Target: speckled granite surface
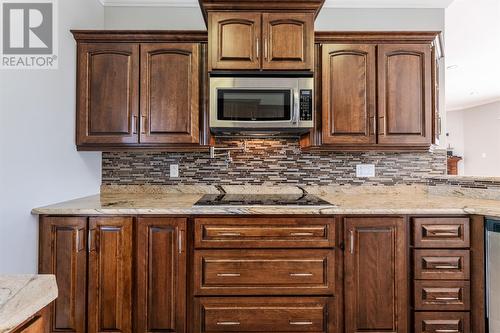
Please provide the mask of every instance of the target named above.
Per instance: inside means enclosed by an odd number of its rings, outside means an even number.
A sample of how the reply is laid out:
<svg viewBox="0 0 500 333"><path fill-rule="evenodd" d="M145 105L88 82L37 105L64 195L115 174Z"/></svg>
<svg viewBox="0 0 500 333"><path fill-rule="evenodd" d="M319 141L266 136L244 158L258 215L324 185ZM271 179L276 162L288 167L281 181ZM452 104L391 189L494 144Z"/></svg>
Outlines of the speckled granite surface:
<svg viewBox="0 0 500 333"><path fill-rule="evenodd" d="M106 190L101 194L34 209L32 214L61 215L92 215L121 214L125 215L146 214L168 214L191 215L222 214L399 214L473 214L500 217L500 200L490 200L459 196L431 193L426 186L413 185L411 186L316 186L292 187L295 193L306 192L318 195L332 205L328 207L288 207L266 206L224 207L199 207L193 206L201 197L206 192L206 188L200 189L195 193L187 193L180 189L153 193L146 191L128 191L124 190L112 192ZM293 190L287 187L235 186L211 187L226 193L289 193ZM194 187L189 191L196 191Z"/></svg>
<svg viewBox="0 0 500 333"><path fill-rule="evenodd" d="M30 318L57 298L58 292L55 276L51 275L0 275L0 333L9 332Z"/></svg>

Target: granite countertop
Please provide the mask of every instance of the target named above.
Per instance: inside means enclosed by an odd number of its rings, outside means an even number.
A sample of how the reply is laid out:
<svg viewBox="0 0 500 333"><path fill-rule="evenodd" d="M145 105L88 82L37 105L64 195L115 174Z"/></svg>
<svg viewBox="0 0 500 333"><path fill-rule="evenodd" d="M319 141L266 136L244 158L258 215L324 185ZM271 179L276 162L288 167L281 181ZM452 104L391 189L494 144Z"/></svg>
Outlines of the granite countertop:
<svg viewBox="0 0 500 333"><path fill-rule="evenodd" d="M230 188L223 188L226 193L303 193L303 191L316 195L333 205L329 207L304 207L296 206L278 207L274 206L202 207L192 206L206 193L218 193L216 188L203 188L201 193L188 193L195 188L177 188L171 187L167 189L135 189L127 188L125 192L115 189L106 189L100 194L39 208L33 209L32 214L51 215L104 215L108 214L119 215L154 214L183 215L230 214L412 214L474 214L495 217L500 217L500 198L495 196L495 200L479 198L478 194L465 193L456 189L435 189L431 190L425 186L414 186L383 187L377 186L341 187L337 186L327 187L315 186L299 188L291 186L280 188L268 188L260 186L234 186Z"/></svg>
<svg viewBox="0 0 500 333"><path fill-rule="evenodd" d="M55 275L0 275L0 333L9 332L30 318L57 298L58 292Z"/></svg>

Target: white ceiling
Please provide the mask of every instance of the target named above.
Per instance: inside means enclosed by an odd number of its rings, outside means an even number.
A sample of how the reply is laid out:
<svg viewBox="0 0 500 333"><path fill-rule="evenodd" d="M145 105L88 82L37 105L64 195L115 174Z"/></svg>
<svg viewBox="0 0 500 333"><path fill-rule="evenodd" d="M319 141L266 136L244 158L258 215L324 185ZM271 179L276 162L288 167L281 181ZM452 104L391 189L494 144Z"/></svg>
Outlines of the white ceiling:
<svg viewBox="0 0 500 333"><path fill-rule="evenodd" d="M446 70L446 102L448 111L462 109L485 104L500 100L500 0L455 0L446 10L445 38L446 50L446 66L459 67Z"/></svg>
<svg viewBox="0 0 500 333"><path fill-rule="evenodd" d="M325 7L334 8L445 8L454 0L326 0ZM187 7L198 7L198 0L99 0L106 6L164 6Z"/></svg>

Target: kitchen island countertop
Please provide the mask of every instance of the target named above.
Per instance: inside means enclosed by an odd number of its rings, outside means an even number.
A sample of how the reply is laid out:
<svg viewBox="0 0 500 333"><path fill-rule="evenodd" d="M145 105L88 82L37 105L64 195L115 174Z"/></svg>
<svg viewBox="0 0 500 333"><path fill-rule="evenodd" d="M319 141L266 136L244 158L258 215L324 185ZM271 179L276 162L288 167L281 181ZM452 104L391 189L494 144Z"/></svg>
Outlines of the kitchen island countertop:
<svg viewBox="0 0 500 333"><path fill-rule="evenodd" d="M41 310L57 298L58 292L55 275L0 275L0 333L10 332L24 322Z"/></svg>
<svg viewBox="0 0 500 333"><path fill-rule="evenodd" d="M276 214L313 214L332 215L337 214L384 215L399 214L404 215L423 214L442 215L467 214L500 217L500 200L493 200L481 199L464 195L446 195L442 193L434 193L424 186L384 187L366 187L307 187L303 189L309 193L317 195L333 205L329 207L273 206L209 206L193 206L204 195L201 193L169 192L163 193L141 193L107 192L40 208L33 209L32 213L42 215L214 215ZM246 194L259 188L247 188Z"/></svg>

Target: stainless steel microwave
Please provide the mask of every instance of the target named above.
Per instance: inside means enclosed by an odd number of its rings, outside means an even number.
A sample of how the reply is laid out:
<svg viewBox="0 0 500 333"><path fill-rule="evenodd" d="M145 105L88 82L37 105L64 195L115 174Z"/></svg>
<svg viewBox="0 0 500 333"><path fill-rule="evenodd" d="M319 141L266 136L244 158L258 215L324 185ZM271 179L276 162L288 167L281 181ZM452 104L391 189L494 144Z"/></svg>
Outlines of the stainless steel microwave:
<svg viewBox="0 0 500 333"><path fill-rule="evenodd" d="M298 134L308 132L314 125L314 77L210 77L210 127L212 132L220 134L274 133L274 134L287 133Z"/></svg>

